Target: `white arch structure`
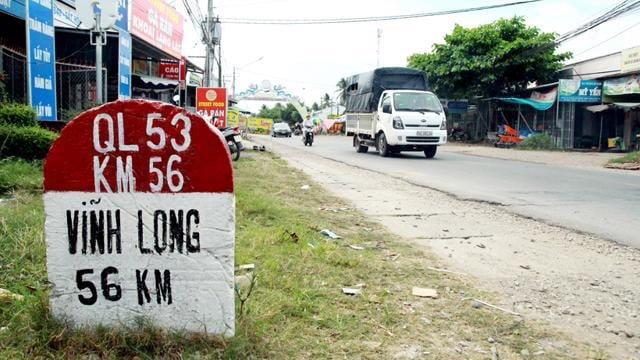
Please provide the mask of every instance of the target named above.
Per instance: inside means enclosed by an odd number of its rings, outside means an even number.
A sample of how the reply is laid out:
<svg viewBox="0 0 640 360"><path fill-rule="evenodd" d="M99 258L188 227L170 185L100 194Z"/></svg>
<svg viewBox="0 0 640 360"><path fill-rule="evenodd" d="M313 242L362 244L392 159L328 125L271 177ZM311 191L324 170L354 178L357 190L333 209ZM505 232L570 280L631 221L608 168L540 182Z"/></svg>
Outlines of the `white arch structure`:
<svg viewBox="0 0 640 360"><path fill-rule="evenodd" d="M248 89L238 94L235 98L238 102L242 100L259 101L282 102L286 102L293 105L302 117L303 122L307 121L309 115L305 107L301 105L298 97L286 92L282 86L278 85L274 85L272 86L270 82L265 80L260 87L256 84L250 85Z"/></svg>

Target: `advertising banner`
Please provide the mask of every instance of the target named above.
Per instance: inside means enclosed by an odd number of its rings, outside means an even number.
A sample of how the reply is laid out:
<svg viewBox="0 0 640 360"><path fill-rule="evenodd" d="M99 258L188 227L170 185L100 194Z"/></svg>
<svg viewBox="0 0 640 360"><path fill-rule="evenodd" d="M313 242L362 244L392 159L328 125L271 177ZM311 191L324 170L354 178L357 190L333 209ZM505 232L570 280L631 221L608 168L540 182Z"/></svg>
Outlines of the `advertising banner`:
<svg viewBox="0 0 640 360"><path fill-rule="evenodd" d="M227 127L227 92L226 88L196 88L196 111L215 126L219 128Z"/></svg>
<svg viewBox="0 0 640 360"><path fill-rule="evenodd" d="M55 32L54 27L53 4L52 0L28 0L26 12L27 16L27 52L29 79L29 95L31 105L36 112L38 121L56 121L55 51Z"/></svg>
<svg viewBox="0 0 640 360"><path fill-rule="evenodd" d="M24 4L25 0L0 0L0 12L5 12L9 14L17 17L23 19L25 18L25 6Z"/></svg>
<svg viewBox="0 0 640 360"><path fill-rule="evenodd" d="M118 99L127 99L131 97L131 66L132 52L131 37L129 33L122 30L119 34L119 74Z"/></svg>
<svg viewBox="0 0 640 360"><path fill-rule="evenodd" d="M622 51L621 62L621 72L624 73L640 70L640 47L633 48Z"/></svg>
<svg viewBox="0 0 640 360"><path fill-rule="evenodd" d="M60 2L57 0L54 4L54 21L55 27L71 28L75 29L81 27L81 21L77 14L76 10L70 6Z"/></svg>
<svg viewBox="0 0 640 360"><path fill-rule="evenodd" d="M168 54L177 58L181 58L181 50L183 38L183 24L184 18L177 10L161 0L132 0L131 21L131 34L139 37L152 45L157 47Z"/></svg>
<svg viewBox="0 0 640 360"><path fill-rule="evenodd" d="M257 118L253 117L248 119L248 128L253 129L267 130L271 130L271 129L273 125L273 121L272 119L262 118Z"/></svg>
<svg viewBox="0 0 640 360"><path fill-rule="evenodd" d="M640 94L640 75L633 75L631 76L614 79L604 81L604 95L609 96L623 95L634 94Z"/></svg>
<svg viewBox="0 0 640 360"><path fill-rule="evenodd" d="M602 101L602 87L603 85L601 81L593 80L571 80L561 79L559 82L559 101L562 102L591 103L598 103Z"/></svg>

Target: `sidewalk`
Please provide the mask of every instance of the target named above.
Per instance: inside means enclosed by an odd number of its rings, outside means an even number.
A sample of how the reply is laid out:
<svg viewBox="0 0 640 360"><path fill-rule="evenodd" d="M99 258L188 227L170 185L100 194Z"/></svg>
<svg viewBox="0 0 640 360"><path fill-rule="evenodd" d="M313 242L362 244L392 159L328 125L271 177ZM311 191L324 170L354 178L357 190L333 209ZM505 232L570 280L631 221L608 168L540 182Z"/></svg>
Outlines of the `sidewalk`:
<svg viewBox="0 0 640 360"><path fill-rule="evenodd" d="M586 152L552 151L529 151L512 149L508 149L479 145L473 145L454 143L449 143L441 148L442 151L485 157L539 163L551 165L566 166L586 168L595 168L605 170L604 165L611 159L621 156L620 154L612 153Z"/></svg>

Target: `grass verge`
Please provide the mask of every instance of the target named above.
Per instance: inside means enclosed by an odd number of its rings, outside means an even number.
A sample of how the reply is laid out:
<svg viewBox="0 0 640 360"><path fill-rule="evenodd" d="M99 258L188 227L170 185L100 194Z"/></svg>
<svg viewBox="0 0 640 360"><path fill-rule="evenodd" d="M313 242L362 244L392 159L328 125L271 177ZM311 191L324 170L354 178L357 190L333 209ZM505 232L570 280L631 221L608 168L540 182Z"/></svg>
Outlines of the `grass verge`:
<svg viewBox="0 0 640 360"><path fill-rule="evenodd" d="M424 357L442 359L491 359L491 348L495 347L502 360L520 358L522 350L551 359L601 357L585 347L546 330L544 326L486 308L474 309L468 299L479 298L491 301L493 296L475 289L472 280L457 275L431 271L428 267L440 267L436 258L405 245L341 201L328 195L300 172L287 167L283 161L267 154L249 153L236 164L237 226L236 264L256 263L257 284L241 315L238 310L235 338L222 340L195 335L168 333L143 322L126 329L116 330L105 328L75 330L63 323L51 318L48 312L42 201L39 195L18 191L15 195L16 200L0 206L0 287L25 296L24 300L1 305L0 313L0 358L73 358L91 356L102 358L225 358L229 359L262 358L280 359L293 358L365 358ZM411 295L412 286L435 288L440 296L436 299L422 299ZM364 283L360 296L346 296L340 289ZM326 228L342 235L342 240L330 240L318 233ZM304 183L312 186L307 192L299 190Z"/></svg>
<svg viewBox="0 0 640 360"><path fill-rule="evenodd" d="M42 161L28 161L17 158L5 158L0 160L0 194L4 194L16 190L35 192L41 191L42 185Z"/></svg>
<svg viewBox="0 0 640 360"><path fill-rule="evenodd" d="M623 156L616 158L610 160L609 163L616 164L617 164L640 163L640 151L637 151L626 154Z"/></svg>

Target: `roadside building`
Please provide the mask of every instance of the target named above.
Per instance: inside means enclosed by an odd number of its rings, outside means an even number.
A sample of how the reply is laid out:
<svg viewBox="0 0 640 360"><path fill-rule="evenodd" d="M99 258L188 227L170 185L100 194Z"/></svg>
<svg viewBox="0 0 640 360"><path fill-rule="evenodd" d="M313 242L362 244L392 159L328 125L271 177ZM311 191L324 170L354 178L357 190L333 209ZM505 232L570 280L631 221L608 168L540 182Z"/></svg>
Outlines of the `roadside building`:
<svg viewBox="0 0 640 360"><path fill-rule="evenodd" d="M0 1L0 21L4 27L12 30L0 32L0 71L9 100L28 103L31 94L31 104L37 110L39 121L68 120L68 114L92 106L96 101L96 51L91 42L91 32L82 25L76 9L76 0L56 0L48 1L24 0ZM202 70L182 55L184 17L164 0L119 0L118 5L118 20L113 28L106 32L106 42L103 48L103 87L104 101L128 98L145 98L168 102L180 93L180 105L195 106L195 87L201 85ZM31 23L28 32L26 23L27 11L25 4L29 4ZM27 68L27 64L31 64L32 72Z"/></svg>

